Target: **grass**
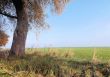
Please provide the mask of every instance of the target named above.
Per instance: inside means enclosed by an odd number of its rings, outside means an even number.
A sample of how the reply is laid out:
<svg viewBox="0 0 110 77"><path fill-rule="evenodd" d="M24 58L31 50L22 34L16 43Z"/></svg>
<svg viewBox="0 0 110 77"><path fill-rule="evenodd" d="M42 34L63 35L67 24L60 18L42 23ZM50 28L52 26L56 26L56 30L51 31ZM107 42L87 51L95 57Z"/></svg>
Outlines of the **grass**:
<svg viewBox="0 0 110 77"><path fill-rule="evenodd" d="M52 52L54 57L55 55L59 57L65 58L66 56L66 54L69 60L80 61L92 61L94 52L94 48L41 48L37 49L35 48L33 49L26 49L27 53L31 53L29 52L33 53L35 50L35 52L38 51L42 52L44 54L48 54L52 55ZM108 62L110 59L110 48L95 48L95 57L99 60L104 63L104 62Z"/></svg>
<svg viewBox="0 0 110 77"><path fill-rule="evenodd" d="M91 72L93 73L94 71L92 70L96 70L94 76L96 73L97 77L107 77L110 73L110 48L29 48L27 49L26 50L26 56L25 54L24 58L11 57L6 59L0 59L0 77L73 77L71 76L78 77L80 76L85 77L81 75L86 75L86 77L91 77Z"/></svg>

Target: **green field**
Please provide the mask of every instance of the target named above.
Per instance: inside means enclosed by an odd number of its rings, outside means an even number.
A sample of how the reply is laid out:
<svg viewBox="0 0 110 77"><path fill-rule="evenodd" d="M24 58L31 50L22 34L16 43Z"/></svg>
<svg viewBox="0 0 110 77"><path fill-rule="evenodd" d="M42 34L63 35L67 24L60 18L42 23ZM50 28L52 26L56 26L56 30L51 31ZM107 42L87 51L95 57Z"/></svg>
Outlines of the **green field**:
<svg viewBox="0 0 110 77"><path fill-rule="evenodd" d="M26 49L27 53L30 52L28 53L33 52L42 52L44 54L49 54L50 52L50 56L53 52L55 54L51 55L54 57L55 56L60 57L65 59L66 58L70 60L81 61L92 61L94 58L103 63L103 62L107 62L110 61L110 48L37 48L33 49Z"/></svg>
<svg viewBox="0 0 110 77"><path fill-rule="evenodd" d="M95 75L94 77L109 77L110 75L110 48L29 48L27 49L26 50L26 55L22 58L16 57L2 58L0 60L0 77L93 77L93 75ZM84 75L86 76L83 76Z"/></svg>

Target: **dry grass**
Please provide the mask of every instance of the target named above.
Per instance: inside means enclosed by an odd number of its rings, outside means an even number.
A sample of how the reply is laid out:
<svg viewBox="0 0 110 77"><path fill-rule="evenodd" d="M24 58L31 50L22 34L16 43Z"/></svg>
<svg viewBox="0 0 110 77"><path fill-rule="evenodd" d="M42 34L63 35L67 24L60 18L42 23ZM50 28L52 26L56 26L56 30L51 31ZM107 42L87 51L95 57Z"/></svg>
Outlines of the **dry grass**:
<svg viewBox="0 0 110 77"><path fill-rule="evenodd" d="M97 61L98 55L97 57L98 50L96 49L93 50L94 52L92 56L92 62L90 61L75 61L74 58L75 58L77 54L76 51L71 49L67 49L62 51L62 49L55 49L51 48L49 49L43 49L45 51L42 51L42 49L32 49L28 49L28 53L27 51L26 54L24 58L11 57L7 59L3 59L3 57L0 61L0 77L70 77L75 76L73 77L78 77L82 75L83 77L84 71L86 76L87 77L91 77L91 72L95 71L93 72L95 73L97 77L105 77L105 76L110 74L110 66L109 61L106 63L101 63L98 58L98 60ZM82 54L83 54L87 55L85 53L80 53L78 57L82 57ZM58 51L60 50L61 52ZM79 50L77 52L78 52Z"/></svg>
<svg viewBox="0 0 110 77"><path fill-rule="evenodd" d="M102 62L98 59L96 53L97 55L97 51L96 48L94 48L92 60L93 63L96 64L100 63Z"/></svg>
<svg viewBox="0 0 110 77"><path fill-rule="evenodd" d="M9 50L5 50L3 51L4 50L0 51L0 58L7 59L9 55Z"/></svg>

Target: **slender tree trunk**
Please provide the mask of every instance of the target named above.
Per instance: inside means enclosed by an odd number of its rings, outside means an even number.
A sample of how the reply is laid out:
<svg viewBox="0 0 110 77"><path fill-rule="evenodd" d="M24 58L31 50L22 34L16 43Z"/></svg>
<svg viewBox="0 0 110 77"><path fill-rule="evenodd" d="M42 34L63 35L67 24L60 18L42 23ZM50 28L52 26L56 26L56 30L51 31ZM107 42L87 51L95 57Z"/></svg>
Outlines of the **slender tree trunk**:
<svg viewBox="0 0 110 77"><path fill-rule="evenodd" d="M25 52L25 45L27 36L28 28L28 18L26 4L28 3L24 2L27 0L13 0L16 1L14 5L15 5L17 17L18 17L17 20L17 25L13 35L13 41L12 46L10 51L10 55L20 56L24 56Z"/></svg>

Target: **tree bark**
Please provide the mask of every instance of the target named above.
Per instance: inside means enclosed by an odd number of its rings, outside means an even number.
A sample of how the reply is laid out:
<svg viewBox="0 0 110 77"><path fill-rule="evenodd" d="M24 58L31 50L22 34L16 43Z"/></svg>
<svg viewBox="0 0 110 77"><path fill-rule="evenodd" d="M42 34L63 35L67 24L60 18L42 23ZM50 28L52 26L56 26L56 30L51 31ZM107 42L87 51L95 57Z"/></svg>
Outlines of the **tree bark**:
<svg viewBox="0 0 110 77"><path fill-rule="evenodd" d="M27 9L27 5L26 1L28 0L13 0L14 5L15 5L17 17L17 25L13 35L13 39L12 46L10 51L10 55L21 56L19 57L24 56L25 52L25 45L27 36L28 28L28 18Z"/></svg>

